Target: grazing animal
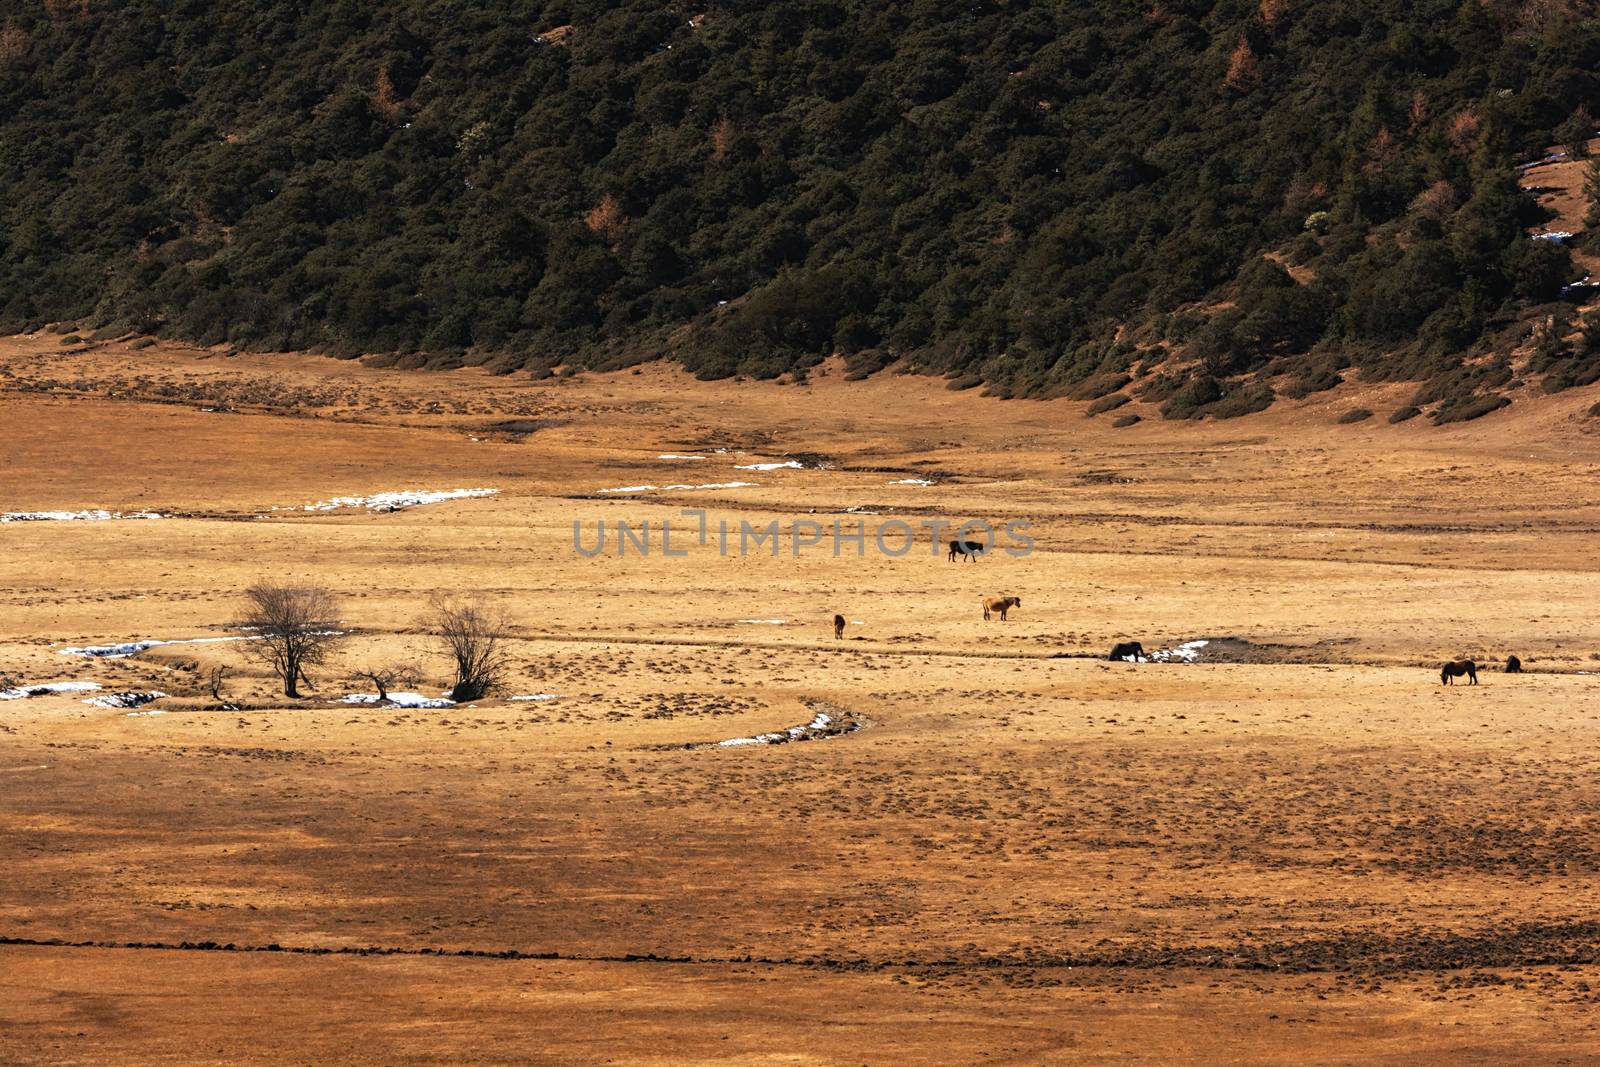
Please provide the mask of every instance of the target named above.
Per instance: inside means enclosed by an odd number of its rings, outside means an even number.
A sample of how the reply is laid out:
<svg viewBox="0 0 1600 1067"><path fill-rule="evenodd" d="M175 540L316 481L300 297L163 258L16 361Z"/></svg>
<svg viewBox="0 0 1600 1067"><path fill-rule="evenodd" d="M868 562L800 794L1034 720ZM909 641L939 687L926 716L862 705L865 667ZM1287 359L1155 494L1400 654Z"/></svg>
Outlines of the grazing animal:
<svg viewBox="0 0 1600 1067"><path fill-rule="evenodd" d="M842 615L836 614L833 619L834 635L835 640L841 639L843 634L846 623L845 619Z"/></svg>
<svg viewBox="0 0 1600 1067"><path fill-rule="evenodd" d="M1515 654L1508 657L1505 667L1505 673L1518 674L1522 673L1522 665L1520 659Z"/></svg>
<svg viewBox="0 0 1600 1067"><path fill-rule="evenodd" d="M983 600L983 616L984 620L990 620L992 613L997 613L1001 621L1006 621L1009 609L1013 607L1021 607L1021 598L1014 596L990 597Z"/></svg>
<svg viewBox="0 0 1600 1067"><path fill-rule="evenodd" d="M1133 655L1138 662L1147 658L1141 643L1137 641L1119 642L1111 650L1107 660L1114 661L1122 661Z"/></svg>
<svg viewBox="0 0 1600 1067"><path fill-rule="evenodd" d="M1465 675L1470 678L1469 684L1477 685L1475 662L1468 660L1460 660L1444 663L1441 668L1441 678L1442 684L1451 685L1453 678Z"/></svg>
<svg viewBox="0 0 1600 1067"><path fill-rule="evenodd" d="M987 546L983 543L958 540L951 540L949 544L948 561L955 561L958 555L963 556L970 561L975 561L977 557L985 553Z"/></svg>

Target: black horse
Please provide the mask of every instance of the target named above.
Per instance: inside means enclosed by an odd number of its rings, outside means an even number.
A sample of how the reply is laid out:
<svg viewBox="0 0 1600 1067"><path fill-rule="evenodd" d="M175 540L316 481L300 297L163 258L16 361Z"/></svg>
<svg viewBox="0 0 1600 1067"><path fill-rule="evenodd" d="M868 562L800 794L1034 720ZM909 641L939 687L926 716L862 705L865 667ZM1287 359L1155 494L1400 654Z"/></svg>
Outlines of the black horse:
<svg viewBox="0 0 1600 1067"><path fill-rule="evenodd" d="M1508 657L1505 667L1505 673L1512 674L1518 674L1522 673L1522 664L1519 658L1515 654Z"/></svg>
<svg viewBox="0 0 1600 1067"><path fill-rule="evenodd" d="M1451 685L1453 678L1465 675L1470 678L1469 684L1477 685L1475 662L1468 660L1460 660L1444 663L1441 668L1441 684Z"/></svg>
<svg viewBox="0 0 1600 1067"><path fill-rule="evenodd" d="M984 543L958 540L951 540L949 544L948 561L955 561L958 556L963 556L970 561L975 561L977 557L986 553L987 547Z"/></svg>
<svg viewBox="0 0 1600 1067"><path fill-rule="evenodd" d="M1140 661L1147 658L1140 642L1134 641L1117 643L1111 650L1107 660L1114 661L1122 661L1131 656L1135 657L1135 661Z"/></svg>

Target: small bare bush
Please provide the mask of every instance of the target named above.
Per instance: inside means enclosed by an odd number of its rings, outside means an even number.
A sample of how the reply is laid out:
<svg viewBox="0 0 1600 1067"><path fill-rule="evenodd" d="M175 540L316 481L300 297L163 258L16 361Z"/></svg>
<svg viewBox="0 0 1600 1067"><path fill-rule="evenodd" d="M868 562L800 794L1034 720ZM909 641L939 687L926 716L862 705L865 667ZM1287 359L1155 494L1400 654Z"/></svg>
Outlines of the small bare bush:
<svg viewBox="0 0 1600 1067"><path fill-rule="evenodd" d="M510 625L508 616L500 609L475 600L455 600L438 597L431 602L431 614L422 624L432 629L455 664L455 680L449 692L450 700L467 702L479 699L501 687L510 664L505 644Z"/></svg>
<svg viewBox="0 0 1600 1067"><path fill-rule="evenodd" d="M365 667L355 672L354 677L359 680L370 681L377 690L379 701L386 702L389 698L389 690L394 687L419 685L421 675L420 669L412 663L398 663Z"/></svg>

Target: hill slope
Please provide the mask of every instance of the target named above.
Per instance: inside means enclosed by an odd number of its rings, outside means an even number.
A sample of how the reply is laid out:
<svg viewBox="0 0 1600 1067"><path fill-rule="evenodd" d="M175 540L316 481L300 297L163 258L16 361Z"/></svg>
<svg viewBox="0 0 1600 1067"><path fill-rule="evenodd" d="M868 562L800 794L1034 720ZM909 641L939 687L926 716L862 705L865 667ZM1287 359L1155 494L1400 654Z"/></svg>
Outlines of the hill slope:
<svg viewBox="0 0 1600 1067"><path fill-rule="evenodd" d="M865 374L895 359L1009 396L1113 393L1128 375L1176 415L1247 410L1272 399L1260 375L1290 372L1293 390L1318 388L1353 363L1372 376L1432 379L1439 397L1472 398L1505 378L1534 311L1578 276L1561 242L1528 238L1546 215L1517 185L1516 163L1552 143L1584 142L1600 103L1600 25L1591 2L1251 2L881 4L788 0L759 4L397 2L251 6L51 0L0 25L0 329L65 318L250 348L392 353L404 365L482 364L545 373L560 362L610 366L671 354L705 377L794 373L838 350ZM1589 360L1584 342L1544 360ZM1555 322L1556 349L1577 324Z"/></svg>

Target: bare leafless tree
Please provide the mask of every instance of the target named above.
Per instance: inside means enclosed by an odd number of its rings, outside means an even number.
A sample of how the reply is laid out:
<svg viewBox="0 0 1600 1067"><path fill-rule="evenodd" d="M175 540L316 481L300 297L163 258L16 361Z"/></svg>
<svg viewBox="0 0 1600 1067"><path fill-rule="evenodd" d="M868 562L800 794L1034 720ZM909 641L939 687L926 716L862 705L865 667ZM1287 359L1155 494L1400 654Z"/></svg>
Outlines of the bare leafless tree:
<svg viewBox="0 0 1600 1067"><path fill-rule="evenodd" d="M363 667L354 674L355 678L368 680L377 688L379 702L385 702L389 699L388 692L391 687L418 685L422 673L418 667L409 663L398 663Z"/></svg>
<svg viewBox="0 0 1600 1067"><path fill-rule="evenodd" d="M475 600L455 600L437 597L431 602L431 616L422 623L431 628L455 663L455 680L449 692L450 700L465 702L479 699L500 687L510 665L505 643L510 625L507 615L500 609Z"/></svg>
<svg viewBox="0 0 1600 1067"><path fill-rule="evenodd" d="M344 635L339 629L339 605L336 596L325 587L279 585L259 582L245 591L249 608L239 627L256 639L243 643L247 653L269 665L283 682L284 695L299 698L298 684L302 682L309 688L314 688L305 672L307 667L323 664Z"/></svg>
<svg viewBox="0 0 1600 1067"><path fill-rule="evenodd" d="M224 698L223 693L224 680L230 668L224 665L219 665L209 668L206 675L208 688L215 703L215 707L221 710L236 710L239 706L234 702Z"/></svg>

